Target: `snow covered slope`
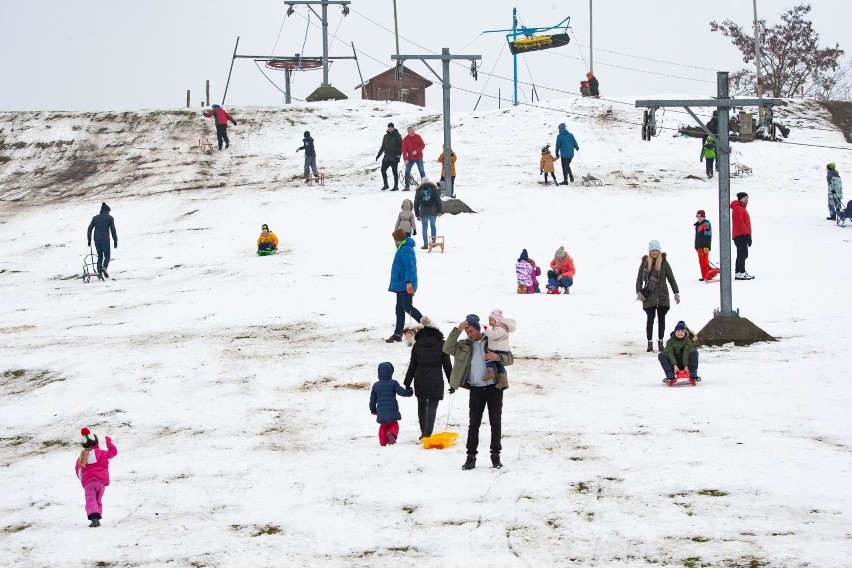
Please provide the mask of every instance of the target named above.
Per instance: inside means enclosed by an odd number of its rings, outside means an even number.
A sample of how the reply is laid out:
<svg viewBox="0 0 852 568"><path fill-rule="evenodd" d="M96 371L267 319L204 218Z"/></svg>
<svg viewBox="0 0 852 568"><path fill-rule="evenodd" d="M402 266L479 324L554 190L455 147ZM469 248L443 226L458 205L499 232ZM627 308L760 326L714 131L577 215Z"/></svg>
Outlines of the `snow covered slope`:
<svg viewBox="0 0 852 568"><path fill-rule="evenodd" d="M849 562L852 498L843 483L852 470L845 363L850 339L847 297L851 232L826 221L824 163L835 160L844 176L847 152L783 143L738 144L737 159L753 168L755 176L734 181L733 191L748 191L755 238L747 268L757 279L734 283L734 307L781 341L744 347L702 348L700 387L665 389L655 355L644 352L644 317L633 291L636 269L650 239L661 240L681 288L682 302L669 313L669 330L679 318L699 329L719 306L718 285L699 282L692 223L700 207L718 227L716 184L702 178L698 141L664 133L649 144L640 139L639 112L628 104L573 99L514 109L454 115L453 146L458 155L457 193L477 213L440 218L446 254L417 250L420 286L413 302L446 333L468 313L486 314L496 306L518 321L503 417L504 470L488 469L486 450L476 470L463 472L467 392L445 397L438 411L439 428L463 433L458 447L442 451L420 449L415 402L403 398L400 444L381 449L367 404L378 362L391 361L402 381L410 350L381 341L393 332L393 296L386 291L393 248L391 234L404 193L381 192L375 157L387 122L417 126L427 144L427 174L436 177L441 142L439 114L407 105L355 101L279 109L235 108L230 150L205 156L192 148L200 137L211 137L212 121L179 110L132 113L0 113L0 405L0 458L5 490L0 505L0 566L840 566ZM72 470L81 425L117 443L101 530L86 529L82 490ZM563 244L578 265L570 296L516 296L513 264L524 247L543 266ZM574 171L598 175L605 187L538 185L538 152L565 120L582 147ZM107 283L80 283L86 225L104 200L112 207L120 238ZM795 125L791 142L847 147L819 108L795 102L780 113ZM306 188L300 181L302 131L311 131L328 185ZM283 254L259 259L252 252L262 222L280 235ZM687 116L670 112L663 125L674 127Z"/></svg>

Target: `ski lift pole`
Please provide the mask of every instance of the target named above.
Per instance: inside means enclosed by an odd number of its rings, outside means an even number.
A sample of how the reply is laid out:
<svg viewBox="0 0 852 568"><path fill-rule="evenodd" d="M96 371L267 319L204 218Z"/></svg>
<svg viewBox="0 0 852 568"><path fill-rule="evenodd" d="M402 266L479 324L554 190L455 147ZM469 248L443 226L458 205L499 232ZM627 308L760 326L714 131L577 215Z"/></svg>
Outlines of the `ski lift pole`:
<svg viewBox="0 0 852 568"><path fill-rule="evenodd" d="M221 103L224 107L226 97L233 68L236 57L239 40L239 35L236 41L235 47L230 66L228 77L226 82L226 86L224 92Z"/></svg>

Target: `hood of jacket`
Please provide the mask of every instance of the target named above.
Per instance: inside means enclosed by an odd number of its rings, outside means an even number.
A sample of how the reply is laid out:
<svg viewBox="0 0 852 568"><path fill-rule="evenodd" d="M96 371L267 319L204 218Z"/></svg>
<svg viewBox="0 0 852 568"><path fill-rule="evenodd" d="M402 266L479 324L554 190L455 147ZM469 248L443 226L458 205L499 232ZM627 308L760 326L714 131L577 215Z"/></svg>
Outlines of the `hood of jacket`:
<svg viewBox="0 0 852 568"><path fill-rule="evenodd" d="M567 133L569 132L566 125L565 127L564 125L559 127L559 133Z"/></svg>
<svg viewBox="0 0 852 568"><path fill-rule="evenodd" d="M735 200L731 202L730 206L731 210L733 210L739 208L746 209L746 206L738 200Z"/></svg>
<svg viewBox="0 0 852 568"><path fill-rule="evenodd" d="M394 369L393 365L389 362L383 362L378 365L378 380L391 380L393 375Z"/></svg>
<svg viewBox="0 0 852 568"><path fill-rule="evenodd" d="M405 199L403 202L401 207L403 211L409 211L413 210L413 202L409 199Z"/></svg>
<svg viewBox="0 0 852 568"><path fill-rule="evenodd" d="M418 341L422 339L433 338L440 340L442 343L444 340L444 336L442 332L438 329L430 326L426 326L419 330L415 335L415 341Z"/></svg>

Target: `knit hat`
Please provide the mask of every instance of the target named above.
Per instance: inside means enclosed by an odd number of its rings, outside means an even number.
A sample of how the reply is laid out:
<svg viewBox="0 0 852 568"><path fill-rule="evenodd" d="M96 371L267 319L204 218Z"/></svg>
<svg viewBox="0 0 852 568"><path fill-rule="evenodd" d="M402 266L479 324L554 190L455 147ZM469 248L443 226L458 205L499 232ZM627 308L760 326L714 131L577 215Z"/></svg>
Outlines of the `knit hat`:
<svg viewBox="0 0 852 568"><path fill-rule="evenodd" d="M558 126L559 129L563 129L566 128L566 124L563 122L564 123L560 123Z"/></svg>
<svg viewBox="0 0 852 568"><path fill-rule="evenodd" d="M480 318L474 314L470 314L466 316L466 320L469 326L474 328L478 330L481 330Z"/></svg>
<svg viewBox="0 0 852 568"><path fill-rule="evenodd" d="M523 249L518 259L518 261L523 261L528 260L529 257L526 249Z"/></svg>
<svg viewBox="0 0 852 568"><path fill-rule="evenodd" d="M102 202L102 204L100 210L101 213L109 213L111 209L110 208L105 202Z"/></svg>
<svg viewBox="0 0 852 568"><path fill-rule="evenodd" d="M706 215L705 210L698 210L696 214L697 216L706 217Z"/></svg>
<svg viewBox="0 0 852 568"><path fill-rule="evenodd" d="M425 327L429 327L437 329L437 325L428 317L426 316L422 316L419 322L420 324L421 325Z"/></svg>
<svg viewBox="0 0 852 568"><path fill-rule="evenodd" d="M674 331L684 330L684 331L688 328L683 320L680 321L678 321L674 329Z"/></svg>
<svg viewBox="0 0 852 568"><path fill-rule="evenodd" d="M836 168L836 163L832 162L831 162L827 164L827 169L831 170L835 170Z"/></svg>
<svg viewBox="0 0 852 568"><path fill-rule="evenodd" d="M498 308L495 308L489 315L490 318L494 318L498 323L502 322L503 318L504 318L502 310Z"/></svg>
<svg viewBox="0 0 852 568"><path fill-rule="evenodd" d="M390 122L391 123L388 123L387 127L390 128L395 128L394 123Z"/></svg>
<svg viewBox="0 0 852 568"><path fill-rule="evenodd" d="M310 136L310 132L309 131L305 131L304 133L304 137L308 137Z"/></svg>
<svg viewBox="0 0 852 568"><path fill-rule="evenodd" d="M401 242L405 240L406 240L406 238L405 231L401 229L396 229L392 234L393 238L395 242Z"/></svg>
<svg viewBox="0 0 852 568"><path fill-rule="evenodd" d="M661 246L658 240L651 240L649 243L648 247L648 251L650 252L655 250L657 251L661 251Z"/></svg>
<svg viewBox="0 0 852 568"><path fill-rule="evenodd" d="M432 184L434 183L427 177L423 177L421 180L421 185Z"/></svg>
<svg viewBox="0 0 852 568"><path fill-rule="evenodd" d="M555 251L554 256L557 259L563 259L567 257L567 254L564 248L564 246L561 246Z"/></svg>
<svg viewBox="0 0 852 568"><path fill-rule="evenodd" d="M262 230L269 230L269 228L267 224L263 224L262 226Z"/></svg>
<svg viewBox="0 0 852 568"><path fill-rule="evenodd" d="M594 76L592 71L590 71L586 73L586 77L590 79Z"/></svg>
<svg viewBox="0 0 852 568"><path fill-rule="evenodd" d="M740 192L736 194L736 196L738 201L742 199L743 197L747 197L749 195L745 192Z"/></svg>
<svg viewBox="0 0 852 568"><path fill-rule="evenodd" d="M81 429L81 436L83 437L82 444L84 448L90 448L94 447L98 445L98 440L97 436L92 433L89 428L85 427Z"/></svg>

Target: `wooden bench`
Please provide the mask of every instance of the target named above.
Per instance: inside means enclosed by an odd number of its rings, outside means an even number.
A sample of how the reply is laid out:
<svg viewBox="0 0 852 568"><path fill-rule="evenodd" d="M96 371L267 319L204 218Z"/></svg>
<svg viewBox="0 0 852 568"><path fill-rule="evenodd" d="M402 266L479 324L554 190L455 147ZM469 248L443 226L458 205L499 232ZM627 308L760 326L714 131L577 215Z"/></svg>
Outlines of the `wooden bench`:
<svg viewBox="0 0 852 568"><path fill-rule="evenodd" d="M444 253L445 242L444 241L444 236L436 236L432 237L428 244L428 250L427 252L431 253L432 249L440 247L442 254Z"/></svg>
<svg viewBox="0 0 852 568"><path fill-rule="evenodd" d="M312 185L317 184L315 185L325 186L325 174L322 172L320 172L308 177L306 180L307 185Z"/></svg>
<svg viewBox="0 0 852 568"><path fill-rule="evenodd" d="M213 146L209 139L198 139L198 148L201 152L210 154L213 150Z"/></svg>

